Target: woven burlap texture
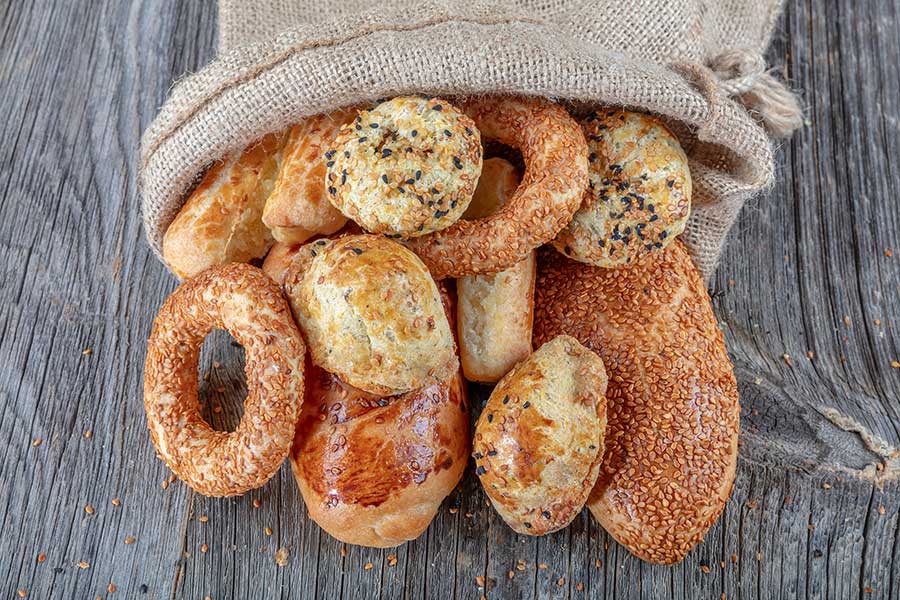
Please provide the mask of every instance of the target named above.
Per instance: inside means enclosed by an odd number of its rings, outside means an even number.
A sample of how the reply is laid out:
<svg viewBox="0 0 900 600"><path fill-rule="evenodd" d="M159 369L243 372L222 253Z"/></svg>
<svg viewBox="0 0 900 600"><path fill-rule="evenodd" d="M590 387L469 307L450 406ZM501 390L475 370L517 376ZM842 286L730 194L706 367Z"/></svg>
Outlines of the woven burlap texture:
<svg viewBox="0 0 900 600"><path fill-rule="evenodd" d="M219 56L202 70L179 81L143 138L140 179L144 223L149 244L158 255L165 230L180 209L188 192L209 165L269 132L281 130L302 117L353 104L401 94L426 93L454 96L489 94L539 95L565 102L575 113L599 105L617 105L658 114L669 122L681 138L690 159L694 183L693 213L683 237L698 266L708 278L714 269L726 235L745 201L772 183L773 157L767 128L780 136L797 125L796 103L791 94L766 70L763 58L782 0L613 0L506 0L493 2L333 0L326 2L295 0L219 0Z"/></svg>

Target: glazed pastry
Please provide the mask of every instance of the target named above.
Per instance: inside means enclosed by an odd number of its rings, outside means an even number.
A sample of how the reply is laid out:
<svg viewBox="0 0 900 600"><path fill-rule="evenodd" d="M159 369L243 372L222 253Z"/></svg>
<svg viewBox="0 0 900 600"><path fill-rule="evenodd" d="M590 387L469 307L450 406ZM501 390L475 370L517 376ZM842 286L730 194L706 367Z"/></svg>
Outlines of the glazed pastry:
<svg viewBox="0 0 900 600"><path fill-rule="evenodd" d="M473 450L477 474L494 507L510 527L522 534L541 535L558 530L568 525L580 512L597 479L603 454L603 442L606 425L606 375L602 360L572 337L562 335L546 343L502 378L493 391L477 423Z"/></svg>
<svg viewBox="0 0 900 600"><path fill-rule="evenodd" d="M692 183L687 157L677 139L659 119L648 115L620 110L607 110L593 113L582 124L590 152L590 184L580 208L568 225L552 243L559 251L576 260L602 267L614 267L642 260L652 253L659 253L684 230L690 213Z"/></svg>
<svg viewBox="0 0 900 600"><path fill-rule="evenodd" d="M355 109L341 109L330 113L312 116L291 127L288 133L281 164L275 186L265 203L262 219L266 226L270 228L275 239L282 243L300 244L316 234L327 235L336 232L348 221L330 202L323 184L326 174L326 159L324 154L333 142L340 128L354 119L357 113Z"/></svg>
<svg viewBox="0 0 900 600"><path fill-rule="evenodd" d="M740 407L733 369L704 284L684 247L677 241L638 264L618 269L597 268L572 261L553 251L539 253L534 335L537 344L564 333L575 337L603 358L609 378L607 397L609 409L603 467L587 506L607 532L639 558L656 563L675 563L683 559L720 515L732 490L736 466Z"/></svg>
<svg viewBox="0 0 900 600"><path fill-rule="evenodd" d="M497 381L517 363L530 355L532 330L535 265L534 252L530 252L525 259L508 269L495 274L466 276L457 280L460 359L465 377L471 381L492 383ZM481 178L473 200L465 216L473 218L482 218L494 213L517 190L519 179L514 167L504 159L493 158L485 161Z"/></svg>
<svg viewBox="0 0 900 600"><path fill-rule="evenodd" d="M261 219L266 199L274 188L284 143L284 134L270 134L258 142L212 166L166 231L163 242L163 257L175 274L182 278L191 277L210 267L230 262L246 262L263 257L274 242L272 235Z"/></svg>
<svg viewBox="0 0 900 600"><path fill-rule="evenodd" d="M381 233L396 237L416 237L448 227L462 216L472 198L482 166L482 153L479 133L471 119L446 101L438 98L398 97L360 113L354 121L342 128L331 150L326 155L328 170L325 185L332 204L371 233Z"/></svg>
<svg viewBox="0 0 900 600"><path fill-rule="evenodd" d="M336 376L310 365L308 369L306 398L291 456L291 465L311 518L327 532L342 542L374 547L390 547L417 538L427 528L445 497L451 492L462 477L469 452L469 420L464 381L458 371L447 380L395 397L382 397L365 393L342 382ZM452 315L452 308L448 306L447 319ZM442 291L446 303L450 298Z"/></svg>
<svg viewBox="0 0 900 600"><path fill-rule="evenodd" d="M446 380L459 368L453 336L443 310L436 285L419 259L402 245L380 236L358 235L341 237L333 240L320 239L303 247L293 259L284 281L284 288L315 363L350 384L372 394L395 395Z"/></svg>

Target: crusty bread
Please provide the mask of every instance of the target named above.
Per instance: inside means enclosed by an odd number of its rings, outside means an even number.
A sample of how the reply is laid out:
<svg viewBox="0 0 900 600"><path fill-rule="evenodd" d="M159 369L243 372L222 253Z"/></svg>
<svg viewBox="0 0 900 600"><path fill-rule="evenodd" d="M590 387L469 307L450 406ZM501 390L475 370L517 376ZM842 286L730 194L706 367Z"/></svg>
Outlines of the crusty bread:
<svg viewBox="0 0 900 600"><path fill-rule="evenodd" d="M641 559L657 563L678 563L718 518L731 492L735 472L740 411L735 377L703 281L683 246L677 241L640 264L616 269L603 269L571 261L549 249L539 253L534 338L537 344L566 332L599 354L608 372L608 421L603 467L587 506L612 536Z"/></svg>
<svg viewBox="0 0 900 600"><path fill-rule="evenodd" d="M453 335L442 307L437 287L421 260L399 243L374 235L357 235L315 241L304 246L294 255L283 286L315 363L350 384L370 393L382 395L399 394L448 379L458 368Z"/></svg>
<svg viewBox="0 0 900 600"><path fill-rule="evenodd" d="M301 243L317 234L327 235L338 231L348 220L331 203L327 197L325 183L327 160L324 155L344 124L349 123L357 114L356 110L349 108L309 117L291 127L288 133L278 177L275 186L265 204L262 220L270 228L275 239L280 242L294 244Z"/></svg>
<svg viewBox="0 0 900 600"><path fill-rule="evenodd" d="M291 265L292 258L299 250L303 244L292 244L280 242L276 242L272 247L263 262L262 269L269 277L279 284L283 283L287 271Z"/></svg>
<svg viewBox="0 0 900 600"><path fill-rule="evenodd" d="M291 457L291 465L311 518L331 535L343 542L374 547L390 547L418 537L429 525L444 498L452 491L463 475L469 450L469 420L465 384L458 370L446 381L399 396L381 398L343 384L338 377L308 363L305 399ZM445 305L449 309L449 296L442 290Z"/></svg>
<svg viewBox="0 0 900 600"><path fill-rule="evenodd" d="M526 259L508 269L495 274L467 276L457 279L458 305L458 329L460 345L460 358L465 376L469 381L495 383L518 362L528 357L531 351L535 266L534 252L529 252ZM481 176L474 197L463 218L482 218L495 213L515 192L519 184L519 178L513 165L501 158L491 158L484 162Z"/></svg>
<svg viewBox="0 0 900 600"><path fill-rule="evenodd" d="M171 269L181 278L191 277L212 266L232 262L246 262L263 257L275 240L261 218L265 202L275 184L285 138L284 134L270 134L240 152L230 156L212 166L166 231L163 242L163 257Z"/></svg>
<svg viewBox="0 0 900 600"><path fill-rule="evenodd" d="M604 109L590 114L581 124L588 143L590 185L585 191L581 207L553 242L557 250L576 260L601 267L613 267L638 262L668 245L684 230L690 213L692 182L687 156L676 137L659 118L645 114L613 109Z"/></svg>
<svg viewBox="0 0 900 600"><path fill-rule="evenodd" d="M400 238L418 237L448 227L460 218L471 200L482 166L482 150L479 133L472 119L445 100L433 97L401 96L384 102L369 110L361 111L356 120L342 128L328 154L326 182L329 198L333 205L368 231Z"/></svg>
<svg viewBox="0 0 900 600"><path fill-rule="evenodd" d="M473 449L477 474L494 507L510 527L521 534L542 535L564 528L578 515L591 492L600 470L606 424L606 397L607 378L601 358L570 336L561 335L546 343L502 378L493 391L477 422Z"/></svg>

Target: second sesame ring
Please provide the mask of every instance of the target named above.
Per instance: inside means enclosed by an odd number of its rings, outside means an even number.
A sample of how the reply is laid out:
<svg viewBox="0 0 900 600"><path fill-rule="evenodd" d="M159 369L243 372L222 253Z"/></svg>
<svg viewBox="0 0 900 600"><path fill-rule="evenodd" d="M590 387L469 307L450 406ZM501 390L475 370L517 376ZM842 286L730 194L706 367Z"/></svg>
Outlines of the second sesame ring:
<svg viewBox="0 0 900 600"><path fill-rule="evenodd" d="M277 284L257 268L244 264L232 263L210 269L185 282L170 295L156 317L148 344L144 376L144 401L150 433L159 454L175 474L197 492L211 496L235 496L263 485L277 472L290 451L303 400L305 344ZM214 430L200 415L197 366L200 347L205 337L213 328L224 328L245 348L247 392L243 415L237 429L231 433Z"/></svg>
<svg viewBox="0 0 900 600"><path fill-rule="evenodd" d="M461 106L473 120L484 138L491 139L520 150L525 164L525 172L519 187L511 199L494 215L476 220L459 220L449 227L408 241L407 245L422 259L435 279L498 272L524 260L530 251L552 240L569 222L579 207L588 182L588 147L581 128L563 107L542 98L489 97L470 100Z"/></svg>

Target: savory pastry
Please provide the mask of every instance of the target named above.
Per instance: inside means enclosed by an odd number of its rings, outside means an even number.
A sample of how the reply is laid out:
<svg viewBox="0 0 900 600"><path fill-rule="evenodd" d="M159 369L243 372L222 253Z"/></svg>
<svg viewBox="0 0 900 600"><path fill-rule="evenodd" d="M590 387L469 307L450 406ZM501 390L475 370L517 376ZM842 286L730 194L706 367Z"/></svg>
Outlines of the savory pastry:
<svg viewBox="0 0 900 600"><path fill-rule="evenodd" d="M642 260L651 253L659 252L684 230L690 211L692 184L687 157L677 139L659 119L648 115L620 110L605 110L591 114L582 124L590 152L590 188L585 192L583 203L569 224L552 243L559 251L579 261L603 267L614 267Z"/></svg>
<svg viewBox="0 0 900 600"><path fill-rule="evenodd" d="M284 143L284 134L269 134L259 141L213 165L166 231L163 242L163 258L175 274L182 278L191 277L210 267L230 262L246 262L264 256L275 240L261 219L265 203L275 184Z"/></svg>
<svg viewBox="0 0 900 600"><path fill-rule="evenodd" d="M326 114L312 116L291 127L288 132L278 176L274 188L265 203L262 219L278 242L295 244L304 242L315 234L327 235L338 231L348 220L329 201L324 185L327 159L323 155L333 143L341 127L353 120L357 113L355 109L342 109Z"/></svg>
<svg viewBox="0 0 900 600"><path fill-rule="evenodd" d="M496 510L511 528L522 534L541 535L566 527L582 509L599 474L606 423L606 374L602 360L572 337L562 335L546 343L502 378L493 391L477 423L473 450L477 475Z"/></svg>
<svg viewBox="0 0 900 600"><path fill-rule="evenodd" d="M261 268L269 277L279 284L283 283L287 272L292 263L292 259L298 252L302 248L303 244L292 244L277 242L272 247L264 260Z"/></svg>
<svg viewBox="0 0 900 600"><path fill-rule="evenodd" d="M311 365L308 369L306 397L291 457L293 471L311 518L331 535L343 542L374 547L394 546L416 538L427 528L443 500L454 488L463 475L469 451L469 419L464 381L457 370L449 379L394 397L382 397L365 393L344 383L336 376ZM447 318L453 313L448 305Z"/></svg>
<svg viewBox="0 0 900 600"><path fill-rule="evenodd" d="M508 269L494 274L465 276L457 280L460 359L465 377L471 381L492 383L497 381L518 362L528 357L532 349L531 344L535 271L535 252L529 252L526 258ZM492 158L485 161L481 177L474 197L464 218L472 213L477 219L494 213L517 190L519 179L514 167L504 159Z"/></svg>
<svg viewBox="0 0 900 600"><path fill-rule="evenodd" d="M328 171L325 186L333 205L368 231L398 237L415 237L446 228L461 217L471 200L482 166L482 152L479 133L472 120L446 101L438 98L398 97L359 114L354 121L342 128L331 150L326 153Z"/></svg>
<svg viewBox="0 0 900 600"><path fill-rule="evenodd" d="M304 395L304 343L278 286L257 268L244 264L233 263L208 270L178 287L162 306L155 320L148 345L144 377L144 401L150 434L159 454L176 475L199 493L212 496L238 495L262 485L272 477L289 454ZM198 357L203 339L214 328L226 329L244 348L248 392L240 425L231 433L214 430L201 416L198 395Z"/></svg>
<svg viewBox="0 0 900 600"><path fill-rule="evenodd" d="M596 268L569 260L557 252L539 252L534 332L536 344L564 333L575 337L602 357L610 380L606 395L609 409L603 467L587 506L610 534L639 558L656 563L678 563L718 518L731 492L735 473L740 412L736 379L702 279L683 246L677 241L639 264L617 269Z"/></svg>
<svg viewBox="0 0 900 600"><path fill-rule="evenodd" d="M484 139L491 139L520 150L526 168L522 182L511 199L496 214L476 220L461 220L446 229L410 240L406 243L422 259L435 279L494 273L510 267L526 259L529 252L553 239L569 222L579 206L588 181L588 150L582 131L564 108L545 99L494 96L467 101L462 108L472 117Z"/></svg>
<svg viewBox="0 0 900 600"><path fill-rule="evenodd" d="M358 235L341 237L334 240L321 239L303 247L293 259L284 281L284 288L315 363L349 384L374 394L387 395L399 394L437 382L446 381L458 367L453 336L443 310L436 285L419 259L402 245L380 236Z"/></svg>

